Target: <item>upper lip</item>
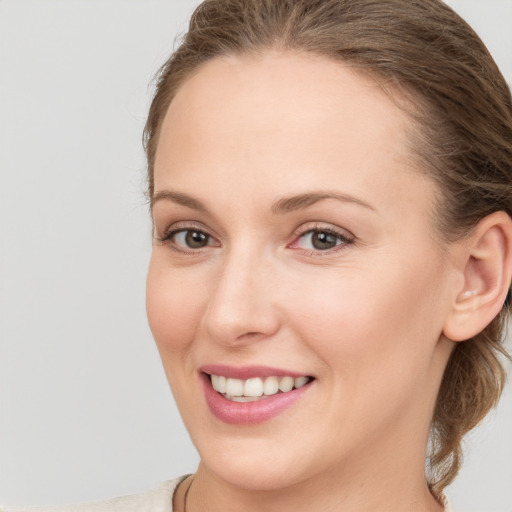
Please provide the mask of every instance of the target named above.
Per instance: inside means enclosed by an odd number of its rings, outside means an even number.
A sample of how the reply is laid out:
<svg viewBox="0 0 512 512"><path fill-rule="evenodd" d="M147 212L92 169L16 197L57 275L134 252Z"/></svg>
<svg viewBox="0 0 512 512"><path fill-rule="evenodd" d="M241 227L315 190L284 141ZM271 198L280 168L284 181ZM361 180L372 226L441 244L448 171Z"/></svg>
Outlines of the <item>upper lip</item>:
<svg viewBox="0 0 512 512"><path fill-rule="evenodd" d="M295 377L310 376L306 373L300 372L277 368L264 366L232 366L220 364L208 364L200 367L201 372L211 375L216 375L245 380L256 377L264 378L272 376L288 376Z"/></svg>

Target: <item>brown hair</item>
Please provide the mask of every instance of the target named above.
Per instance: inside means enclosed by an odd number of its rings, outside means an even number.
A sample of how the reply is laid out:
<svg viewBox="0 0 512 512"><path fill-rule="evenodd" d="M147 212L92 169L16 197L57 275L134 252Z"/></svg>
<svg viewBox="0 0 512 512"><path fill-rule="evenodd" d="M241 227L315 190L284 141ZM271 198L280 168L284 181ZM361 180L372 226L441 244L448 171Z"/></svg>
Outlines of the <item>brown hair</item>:
<svg viewBox="0 0 512 512"><path fill-rule="evenodd" d="M181 84L204 63L216 57L230 54L259 53L272 49L309 52L344 62L375 77L385 89L401 91L413 108L405 106L415 121L416 131L412 139L414 153L419 159L421 168L438 183L441 196L436 211L436 220L443 238L449 241L467 235L480 219L496 211L503 211L512 217L512 102L510 90L488 51L473 30L456 14L440 0L206 0L196 10L191 19L188 32L175 52L160 70L144 134L148 165L149 195L153 195L153 169L160 128L169 105ZM429 475L434 492L438 493L455 478L461 463L461 440L466 433L482 420L499 399L506 375L498 356L507 354L503 347L504 325L510 306L510 296L500 314L484 331L470 340L456 345L445 371L432 421Z"/></svg>

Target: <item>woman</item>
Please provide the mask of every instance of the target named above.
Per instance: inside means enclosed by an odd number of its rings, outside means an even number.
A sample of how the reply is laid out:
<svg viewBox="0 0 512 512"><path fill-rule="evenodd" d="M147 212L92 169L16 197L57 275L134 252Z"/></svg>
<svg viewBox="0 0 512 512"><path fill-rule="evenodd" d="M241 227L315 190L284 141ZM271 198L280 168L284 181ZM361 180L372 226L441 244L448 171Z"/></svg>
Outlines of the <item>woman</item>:
<svg viewBox="0 0 512 512"><path fill-rule="evenodd" d="M224 1L205 2L192 18L189 34L162 70L146 128L150 194L156 237L148 279L148 316L173 393L201 459L197 473L178 489L175 499L176 510L441 510L441 491L454 478L460 465L460 438L483 418L500 394L504 375L496 355L504 352L500 343L512 268L512 113L510 92L485 48L467 25L439 1ZM432 442L427 486L423 462L430 430ZM281 378L281 393L273 394Z"/></svg>
<svg viewBox="0 0 512 512"><path fill-rule="evenodd" d="M466 24L438 0L207 0L196 10L182 44L162 69L145 130L154 243L147 288L148 317L175 400L202 459L195 475L174 481L142 497L88 507L83 510L137 510L212 511L251 510L448 511L442 491L460 469L460 442L498 400L506 376L497 356L502 354L503 323L509 310L512 260L512 103L509 89L483 44Z"/></svg>

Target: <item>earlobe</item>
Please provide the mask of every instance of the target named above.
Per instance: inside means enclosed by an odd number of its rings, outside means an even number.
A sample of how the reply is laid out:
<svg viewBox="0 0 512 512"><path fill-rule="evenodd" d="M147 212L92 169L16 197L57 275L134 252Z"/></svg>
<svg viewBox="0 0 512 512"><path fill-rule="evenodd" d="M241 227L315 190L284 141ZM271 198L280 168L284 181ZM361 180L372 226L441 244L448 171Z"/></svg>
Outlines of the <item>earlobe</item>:
<svg viewBox="0 0 512 512"><path fill-rule="evenodd" d="M482 331L498 314L502 308L510 288L512 272L512 220L505 212L496 212L481 220L470 237L462 242L465 253L462 258L463 286L456 294L451 310L444 327L443 334L453 341L463 341L471 338Z"/></svg>

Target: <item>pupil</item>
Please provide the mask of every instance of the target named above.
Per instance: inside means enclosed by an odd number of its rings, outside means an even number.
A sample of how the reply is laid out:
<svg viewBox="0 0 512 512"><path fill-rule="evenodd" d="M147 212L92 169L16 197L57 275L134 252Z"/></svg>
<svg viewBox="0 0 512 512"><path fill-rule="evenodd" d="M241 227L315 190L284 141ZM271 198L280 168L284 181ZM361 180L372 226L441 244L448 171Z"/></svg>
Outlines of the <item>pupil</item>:
<svg viewBox="0 0 512 512"><path fill-rule="evenodd" d="M334 247L337 243L337 239L336 235L324 232L317 232L313 234L312 241L313 245L316 249L323 250L329 249Z"/></svg>
<svg viewBox="0 0 512 512"><path fill-rule="evenodd" d="M200 248L206 246L208 242L208 237L205 233L194 231L188 231L186 235L186 241L187 245L191 248Z"/></svg>

